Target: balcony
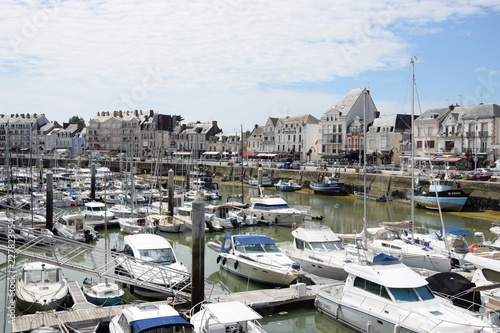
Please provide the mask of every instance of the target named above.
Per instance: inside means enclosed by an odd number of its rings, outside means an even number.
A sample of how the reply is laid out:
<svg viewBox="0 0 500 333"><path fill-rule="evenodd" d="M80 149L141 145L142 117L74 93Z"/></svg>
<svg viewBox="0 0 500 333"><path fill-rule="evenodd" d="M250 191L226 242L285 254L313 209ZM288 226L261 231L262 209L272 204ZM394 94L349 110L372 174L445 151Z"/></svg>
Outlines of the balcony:
<svg viewBox="0 0 500 333"><path fill-rule="evenodd" d="M479 137L488 137L488 131L479 131L478 134Z"/></svg>

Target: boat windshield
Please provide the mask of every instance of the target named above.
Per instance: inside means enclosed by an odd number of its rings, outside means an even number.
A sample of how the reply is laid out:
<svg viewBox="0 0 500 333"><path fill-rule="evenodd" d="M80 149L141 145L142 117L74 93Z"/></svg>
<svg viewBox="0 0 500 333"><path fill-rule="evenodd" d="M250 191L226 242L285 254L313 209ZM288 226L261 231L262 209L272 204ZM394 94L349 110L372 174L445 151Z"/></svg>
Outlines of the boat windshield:
<svg viewBox="0 0 500 333"><path fill-rule="evenodd" d="M47 269L45 270L36 270L26 271L25 280L28 283L50 283L59 282L59 278L58 269Z"/></svg>
<svg viewBox="0 0 500 333"><path fill-rule="evenodd" d="M171 248L163 248L161 249L149 249L139 250L139 253L142 260L148 261L156 263L167 264L171 264L176 262L174 254Z"/></svg>
<svg viewBox="0 0 500 333"><path fill-rule="evenodd" d="M272 204L274 205L266 204L256 203L254 206L255 209L264 210L272 210L287 209L291 207L287 204Z"/></svg>
<svg viewBox="0 0 500 333"><path fill-rule="evenodd" d="M238 251L246 253L271 253L280 252L279 248L274 244L248 244L242 245L244 244L239 244L234 248Z"/></svg>
<svg viewBox="0 0 500 333"><path fill-rule="evenodd" d="M329 241L327 242L314 242L310 243L310 245L314 251L325 252L329 252L345 250L343 244L339 241Z"/></svg>
<svg viewBox="0 0 500 333"><path fill-rule="evenodd" d="M406 302L415 302L428 300L435 298L428 286L422 286L417 288L389 288L390 293L392 294L394 299L397 303Z"/></svg>

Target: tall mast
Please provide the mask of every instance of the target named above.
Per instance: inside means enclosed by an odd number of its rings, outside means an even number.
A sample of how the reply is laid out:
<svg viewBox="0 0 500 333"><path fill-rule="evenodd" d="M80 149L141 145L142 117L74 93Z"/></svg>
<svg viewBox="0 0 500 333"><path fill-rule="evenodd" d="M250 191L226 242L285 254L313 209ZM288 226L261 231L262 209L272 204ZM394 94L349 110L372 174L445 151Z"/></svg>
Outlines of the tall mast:
<svg viewBox="0 0 500 333"><path fill-rule="evenodd" d="M367 248L367 236L366 232L367 214L367 189L366 182L367 178L366 173L366 148L367 142L366 138L367 126L367 110L366 106L367 100L366 96L368 92L365 88L363 95L363 154L363 187L364 191L363 202L363 221L364 247Z"/></svg>
<svg viewBox="0 0 500 333"><path fill-rule="evenodd" d="M411 175L412 192L411 199L411 230L412 243L414 240L414 219L415 205L414 201L415 187L414 171L415 159L415 152L414 139L413 141L414 135L414 98L415 86L414 65L414 61L417 57L412 57L410 62L411 64L411 81L412 79L411 86L412 87L411 94L411 127L410 134L411 156L411 167L410 165Z"/></svg>

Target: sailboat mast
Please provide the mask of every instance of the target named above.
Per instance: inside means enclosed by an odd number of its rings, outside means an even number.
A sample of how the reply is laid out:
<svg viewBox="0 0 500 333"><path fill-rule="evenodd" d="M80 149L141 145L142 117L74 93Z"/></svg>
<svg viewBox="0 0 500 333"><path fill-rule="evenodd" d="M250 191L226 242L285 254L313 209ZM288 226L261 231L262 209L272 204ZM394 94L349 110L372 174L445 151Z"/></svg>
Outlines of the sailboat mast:
<svg viewBox="0 0 500 333"><path fill-rule="evenodd" d="M410 167L411 175L411 186L412 190L411 201L411 230L412 243L414 240L414 228L415 204L414 200L415 188L414 169L415 163L415 152L414 139L413 141L414 135L414 102L415 84L414 67L414 63L415 57L412 57L410 62L411 64L411 78L412 82L411 83L412 90L411 91L411 128L410 133L411 155L411 163Z"/></svg>
<svg viewBox="0 0 500 333"><path fill-rule="evenodd" d="M243 164L244 158L244 139L243 134L242 123L240 126L241 144L241 173L240 177L241 185L241 203L244 203L244 183L243 178L244 162ZM248 159L247 162L248 164Z"/></svg>
<svg viewBox="0 0 500 333"><path fill-rule="evenodd" d="M363 221L364 247L367 248L367 236L366 232L367 214L367 190L366 177L367 179L366 172L366 148L367 142L366 138L367 126L367 110L366 106L367 100L366 96L369 92L365 89L363 96L363 141L363 187L364 191L363 202Z"/></svg>

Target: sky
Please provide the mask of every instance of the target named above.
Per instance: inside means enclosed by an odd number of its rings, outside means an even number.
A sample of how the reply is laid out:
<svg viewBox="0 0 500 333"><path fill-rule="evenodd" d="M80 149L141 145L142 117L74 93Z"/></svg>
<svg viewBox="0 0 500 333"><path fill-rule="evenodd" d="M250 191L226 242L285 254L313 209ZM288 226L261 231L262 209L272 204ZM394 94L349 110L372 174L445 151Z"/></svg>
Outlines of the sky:
<svg viewBox="0 0 500 333"><path fill-rule="evenodd" d="M149 0L3 0L0 16L0 114L43 113L51 121L65 122L77 115L87 122L101 111L130 110L154 110L162 114L182 115L184 122L217 122L224 132L251 130L256 124L264 125L268 118L310 114L318 119L352 89L362 87L368 88L376 106L382 114L411 113L411 61L413 57L416 86L415 114L453 104L500 103L500 0L423 0L419 1L397 0Z"/></svg>

